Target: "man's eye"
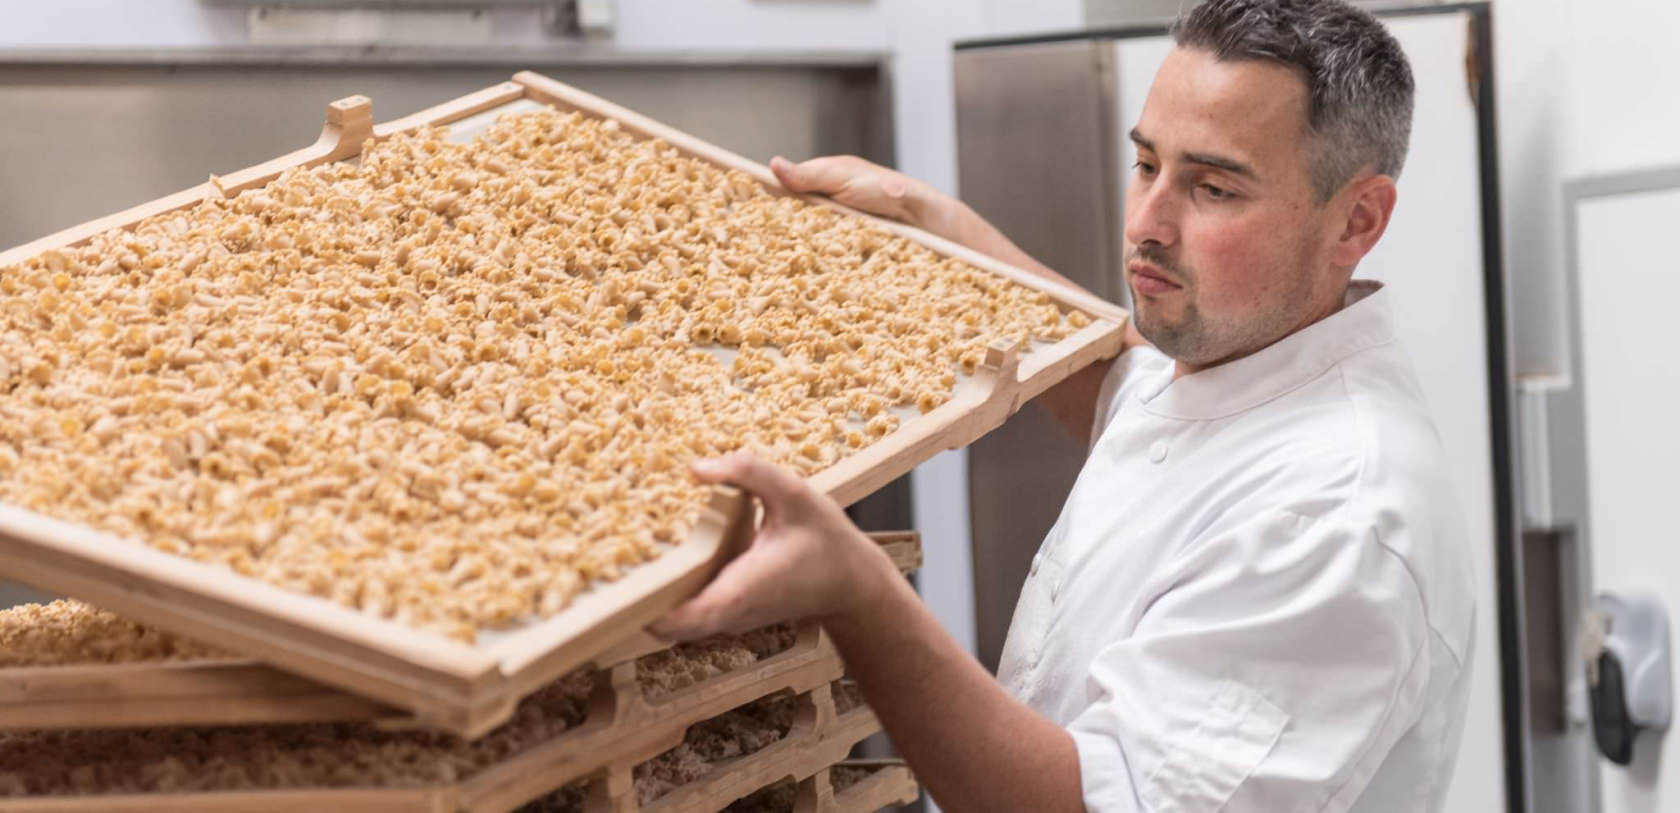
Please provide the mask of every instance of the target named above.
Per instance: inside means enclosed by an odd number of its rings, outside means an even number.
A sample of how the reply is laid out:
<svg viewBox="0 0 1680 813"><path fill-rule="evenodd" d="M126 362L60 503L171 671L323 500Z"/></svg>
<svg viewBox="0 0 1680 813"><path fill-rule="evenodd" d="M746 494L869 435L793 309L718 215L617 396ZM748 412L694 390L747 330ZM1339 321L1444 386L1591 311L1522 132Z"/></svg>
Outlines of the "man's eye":
<svg viewBox="0 0 1680 813"><path fill-rule="evenodd" d="M1201 187L1210 199L1217 200L1227 200L1233 198L1235 195L1227 190L1210 184L1202 184Z"/></svg>
<svg viewBox="0 0 1680 813"><path fill-rule="evenodd" d="M1150 163L1140 160L1133 164L1135 170L1141 175L1148 176L1154 175L1156 171L1156 167Z"/></svg>

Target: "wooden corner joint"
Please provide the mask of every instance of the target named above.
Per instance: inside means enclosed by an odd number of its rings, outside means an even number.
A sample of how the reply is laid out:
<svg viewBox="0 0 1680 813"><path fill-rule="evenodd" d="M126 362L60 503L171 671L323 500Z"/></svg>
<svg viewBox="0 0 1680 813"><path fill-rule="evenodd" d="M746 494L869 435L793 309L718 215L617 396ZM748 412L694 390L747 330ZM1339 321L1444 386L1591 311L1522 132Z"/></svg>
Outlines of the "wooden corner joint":
<svg viewBox="0 0 1680 813"><path fill-rule="evenodd" d="M340 160L359 154L365 141L373 135L371 101L367 96L355 95L333 101L327 105L324 123L320 135L312 145L279 158L221 176L211 175L208 183L224 198L232 198L245 191L264 186L289 168L314 166L326 162Z"/></svg>
<svg viewBox="0 0 1680 813"><path fill-rule="evenodd" d="M821 813L831 808L834 802L834 796L830 776L830 768L824 767L812 776L799 783L795 800L794 813Z"/></svg>
<svg viewBox="0 0 1680 813"><path fill-rule="evenodd" d="M1021 348L1020 344L1006 338L997 338L988 342L982 363L983 367L989 370L1000 372L1011 370L1018 365Z"/></svg>
<svg viewBox="0 0 1680 813"><path fill-rule="evenodd" d="M327 107L326 120L328 124L341 126L354 123L359 119L366 119L371 122L371 99L366 96L357 94L330 102Z"/></svg>
<svg viewBox="0 0 1680 813"><path fill-rule="evenodd" d="M628 718L641 703L643 697L638 679L636 662L632 660L614 666L597 674L596 681L590 699L589 719L604 719L609 726Z"/></svg>
<svg viewBox="0 0 1680 813"><path fill-rule="evenodd" d="M338 160L360 153L364 142L373 135L374 128L371 99L361 95L354 95L334 101L328 104L322 132L315 147L327 147L327 155L306 162L310 165L327 161Z"/></svg>
<svg viewBox="0 0 1680 813"><path fill-rule="evenodd" d="M786 735L776 744L786 748L805 749L821 741L830 730L837 717L828 682L796 694L792 726Z"/></svg>
<svg viewBox="0 0 1680 813"><path fill-rule="evenodd" d="M634 811L639 809L632 771L607 769L599 781L600 793L590 793L591 798L587 802L589 810L616 813L620 811Z"/></svg>

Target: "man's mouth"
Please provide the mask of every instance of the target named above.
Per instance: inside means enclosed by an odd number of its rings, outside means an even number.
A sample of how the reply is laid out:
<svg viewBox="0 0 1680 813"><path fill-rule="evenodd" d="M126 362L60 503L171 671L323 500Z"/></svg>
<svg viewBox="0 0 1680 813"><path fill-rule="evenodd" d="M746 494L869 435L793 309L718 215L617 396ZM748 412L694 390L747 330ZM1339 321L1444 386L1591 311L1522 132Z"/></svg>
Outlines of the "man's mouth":
<svg viewBox="0 0 1680 813"><path fill-rule="evenodd" d="M1140 296L1157 296L1181 289L1183 287L1170 279L1154 265L1138 260L1133 260L1126 265L1132 276L1132 286Z"/></svg>

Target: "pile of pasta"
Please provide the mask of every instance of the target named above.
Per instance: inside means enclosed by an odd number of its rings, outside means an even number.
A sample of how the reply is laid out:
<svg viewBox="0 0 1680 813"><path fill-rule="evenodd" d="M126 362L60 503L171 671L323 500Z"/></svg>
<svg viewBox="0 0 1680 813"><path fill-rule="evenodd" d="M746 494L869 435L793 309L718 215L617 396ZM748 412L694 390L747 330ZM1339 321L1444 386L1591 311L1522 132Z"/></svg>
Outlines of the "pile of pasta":
<svg viewBox="0 0 1680 813"><path fill-rule="evenodd" d="M0 610L0 667L38 667L171 661L230 659L232 655L152 627L135 623L116 615L73 600L58 600L43 604L24 604Z"/></svg>
<svg viewBox="0 0 1680 813"><path fill-rule="evenodd" d="M687 469L693 460L746 448L808 476L894 432L903 416L938 408L992 340L1057 341L1088 322L1041 293L940 255L867 221L766 190L762 185L596 119L549 110L505 116L472 143L450 143L443 128L413 130L366 146L360 160L289 171L263 188L171 213L0 269L0 500L459 639L561 611L584 588L650 559L688 533L705 498Z"/></svg>

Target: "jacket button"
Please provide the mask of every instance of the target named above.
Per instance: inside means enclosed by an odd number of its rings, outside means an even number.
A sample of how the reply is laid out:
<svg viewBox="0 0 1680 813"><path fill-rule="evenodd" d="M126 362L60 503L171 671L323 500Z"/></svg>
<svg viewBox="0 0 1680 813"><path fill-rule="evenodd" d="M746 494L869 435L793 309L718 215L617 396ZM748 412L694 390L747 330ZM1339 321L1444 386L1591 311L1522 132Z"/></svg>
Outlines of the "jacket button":
<svg viewBox="0 0 1680 813"><path fill-rule="evenodd" d="M1149 450L1149 459L1154 463L1160 463L1168 456L1169 446L1165 441L1158 441L1153 442Z"/></svg>

